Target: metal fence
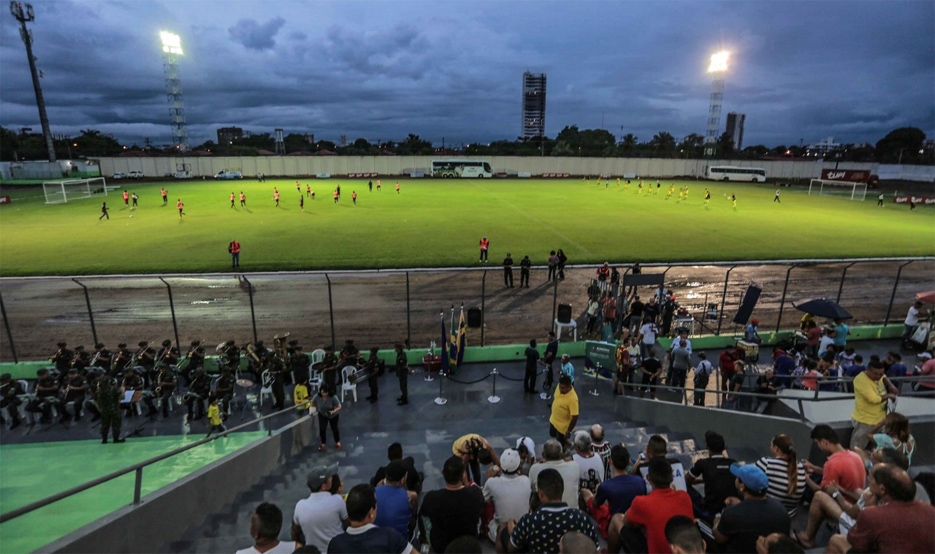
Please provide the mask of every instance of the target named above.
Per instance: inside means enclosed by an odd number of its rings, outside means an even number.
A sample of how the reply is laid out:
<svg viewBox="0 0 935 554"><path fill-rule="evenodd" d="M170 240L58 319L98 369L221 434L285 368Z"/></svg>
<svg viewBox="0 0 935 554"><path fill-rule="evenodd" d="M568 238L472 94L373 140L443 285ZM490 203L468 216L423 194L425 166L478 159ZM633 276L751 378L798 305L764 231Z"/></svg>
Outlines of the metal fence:
<svg viewBox="0 0 935 554"><path fill-rule="evenodd" d="M236 274L0 279L0 304L4 327L0 337L0 362L39 360L50 357L58 340L91 348L98 341L112 349L122 341L133 347L141 340L160 342L168 338L185 345L196 338L215 345L233 338L238 342L262 340L271 344L273 335L288 332L307 349L354 339L357 346L389 348L398 341L419 349L440 338L440 312L449 326L452 310L480 308L483 325L467 329L467 346L526 343L531 338L543 339L554 321L558 304L570 304L578 324L579 341L586 326L587 289L596 274L595 266L566 267L564 281L548 282L546 267L532 268L529 288L520 288L519 270L514 270L515 288L506 288L500 267L447 269L265 274ZM796 328L802 315L793 305L820 296L837 300L855 316L852 324L901 324L916 292L935 289L935 257L874 260L844 260L645 265L642 274L663 273L666 286L693 318L695 335L737 333L740 329L731 322L750 283L763 289L754 312L763 331ZM653 294L653 287L636 291L645 299ZM625 279L628 270L625 264L617 264Z"/></svg>

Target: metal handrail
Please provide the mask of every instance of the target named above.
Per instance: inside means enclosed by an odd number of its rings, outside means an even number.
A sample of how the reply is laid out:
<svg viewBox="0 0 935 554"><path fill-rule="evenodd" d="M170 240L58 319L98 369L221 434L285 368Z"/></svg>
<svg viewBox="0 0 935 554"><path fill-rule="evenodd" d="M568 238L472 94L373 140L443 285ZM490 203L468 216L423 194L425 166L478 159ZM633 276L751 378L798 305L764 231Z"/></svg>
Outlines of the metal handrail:
<svg viewBox="0 0 935 554"><path fill-rule="evenodd" d="M47 506L61 500L135 471L136 475L133 504L138 506L141 497L142 475L143 468L223 437L281 414L295 411L298 407L292 406L282 410L265 415L227 430L212 437L208 437L134 464L74 487L7 512L0 514L0 524ZM269 428L267 436L272 436L272 428Z"/></svg>

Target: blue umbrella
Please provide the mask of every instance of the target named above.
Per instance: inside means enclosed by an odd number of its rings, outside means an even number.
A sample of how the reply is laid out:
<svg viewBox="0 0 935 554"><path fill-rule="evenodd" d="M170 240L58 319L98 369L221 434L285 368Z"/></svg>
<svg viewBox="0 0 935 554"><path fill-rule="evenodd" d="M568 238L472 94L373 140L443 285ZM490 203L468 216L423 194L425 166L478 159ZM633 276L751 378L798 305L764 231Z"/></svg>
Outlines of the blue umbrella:
<svg viewBox="0 0 935 554"><path fill-rule="evenodd" d="M795 306L797 310L808 313L818 317L823 317L831 319L851 319L853 316L836 302L825 298L810 300Z"/></svg>

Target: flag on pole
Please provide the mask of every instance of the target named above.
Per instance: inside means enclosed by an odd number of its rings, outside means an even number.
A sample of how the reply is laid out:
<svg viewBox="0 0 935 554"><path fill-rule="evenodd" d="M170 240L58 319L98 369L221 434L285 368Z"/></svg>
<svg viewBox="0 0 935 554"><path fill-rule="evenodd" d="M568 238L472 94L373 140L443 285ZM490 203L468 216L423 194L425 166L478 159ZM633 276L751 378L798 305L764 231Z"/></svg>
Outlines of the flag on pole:
<svg viewBox="0 0 935 554"><path fill-rule="evenodd" d="M460 318L457 333L452 328L452 344L450 348L450 360L449 365L453 368L459 368L463 362L464 352L466 345L466 323L463 306L461 308Z"/></svg>
<svg viewBox="0 0 935 554"><path fill-rule="evenodd" d="M444 320L444 313L442 310L440 319L441 321L441 343L442 347L441 358L441 374L447 374L449 369L449 344L450 338L446 331Z"/></svg>

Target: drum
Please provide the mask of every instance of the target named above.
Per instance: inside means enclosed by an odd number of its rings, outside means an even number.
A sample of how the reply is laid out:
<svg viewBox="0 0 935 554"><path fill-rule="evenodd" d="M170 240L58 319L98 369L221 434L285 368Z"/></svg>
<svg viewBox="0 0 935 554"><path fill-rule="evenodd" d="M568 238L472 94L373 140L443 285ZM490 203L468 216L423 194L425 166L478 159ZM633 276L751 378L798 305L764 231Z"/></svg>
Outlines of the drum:
<svg viewBox="0 0 935 554"><path fill-rule="evenodd" d="M248 379L246 379L240 378L242 379L237 379L235 382L237 386L244 388L251 388L254 386L254 382Z"/></svg>

